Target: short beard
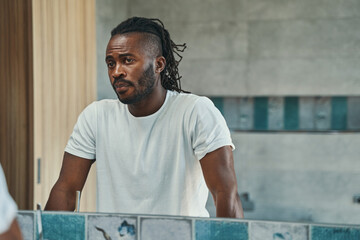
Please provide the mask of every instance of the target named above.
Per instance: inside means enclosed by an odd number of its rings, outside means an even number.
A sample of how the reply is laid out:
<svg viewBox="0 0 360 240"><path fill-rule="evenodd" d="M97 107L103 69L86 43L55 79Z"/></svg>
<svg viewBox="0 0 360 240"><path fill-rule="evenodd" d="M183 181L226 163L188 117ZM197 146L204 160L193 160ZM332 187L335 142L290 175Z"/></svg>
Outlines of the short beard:
<svg viewBox="0 0 360 240"><path fill-rule="evenodd" d="M120 97L117 93L118 99L124 104L134 104L141 101L151 93L152 93L156 78L153 69L153 64L150 64L149 66L144 72L141 78L139 79L137 84L135 85L131 83L134 88L135 88L133 96L124 99L120 99ZM113 84L114 91L116 89L115 87L115 83L122 80L115 80ZM129 81L124 80L127 82Z"/></svg>

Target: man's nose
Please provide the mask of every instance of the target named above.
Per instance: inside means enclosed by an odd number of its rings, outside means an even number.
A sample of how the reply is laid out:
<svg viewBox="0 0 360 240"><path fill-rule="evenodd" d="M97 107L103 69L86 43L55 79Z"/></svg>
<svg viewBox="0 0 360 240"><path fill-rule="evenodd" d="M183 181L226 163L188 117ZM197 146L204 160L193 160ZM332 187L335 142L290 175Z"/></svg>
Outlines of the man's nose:
<svg viewBox="0 0 360 240"><path fill-rule="evenodd" d="M125 71L123 66L121 64L117 64L112 74L112 77L115 78L125 78L126 76L126 71Z"/></svg>

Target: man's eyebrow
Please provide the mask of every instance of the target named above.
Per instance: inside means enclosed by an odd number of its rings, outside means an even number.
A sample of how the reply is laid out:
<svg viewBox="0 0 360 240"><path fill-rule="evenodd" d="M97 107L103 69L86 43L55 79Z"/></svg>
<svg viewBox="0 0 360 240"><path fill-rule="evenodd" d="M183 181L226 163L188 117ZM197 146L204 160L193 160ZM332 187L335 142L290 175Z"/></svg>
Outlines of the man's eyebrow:
<svg viewBox="0 0 360 240"><path fill-rule="evenodd" d="M106 55L105 61L112 59L113 59L113 57L109 55L107 57Z"/></svg>
<svg viewBox="0 0 360 240"><path fill-rule="evenodd" d="M120 54L116 56L120 58L123 57L130 56L134 56L134 54L128 53L123 53L125 54ZM107 55L105 59L105 61L112 59L113 59L115 58L111 55Z"/></svg>

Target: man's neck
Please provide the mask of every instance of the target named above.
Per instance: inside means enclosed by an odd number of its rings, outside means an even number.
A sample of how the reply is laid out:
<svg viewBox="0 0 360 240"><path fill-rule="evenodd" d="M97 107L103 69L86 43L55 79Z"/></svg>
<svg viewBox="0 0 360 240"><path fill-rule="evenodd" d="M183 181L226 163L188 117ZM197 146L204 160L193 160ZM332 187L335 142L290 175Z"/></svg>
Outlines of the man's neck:
<svg viewBox="0 0 360 240"><path fill-rule="evenodd" d="M150 115L158 111L161 107L165 101L167 91L161 85L159 86L155 86L153 90L147 97L143 99L139 102L134 104L129 104L128 107L129 111L133 116L137 117L141 117Z"/></svg>

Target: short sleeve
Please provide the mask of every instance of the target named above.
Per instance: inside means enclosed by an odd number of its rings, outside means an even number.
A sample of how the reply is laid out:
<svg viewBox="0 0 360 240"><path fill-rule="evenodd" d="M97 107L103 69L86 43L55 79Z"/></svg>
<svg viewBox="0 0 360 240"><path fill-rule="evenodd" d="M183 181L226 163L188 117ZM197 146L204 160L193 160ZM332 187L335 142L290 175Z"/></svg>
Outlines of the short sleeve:
<svg viewBox="0 0 360 240"><path fill-rule="evenodd" d="M5 178L2 168L0 164L0 217L0 234L4 233L5 232L10 228L11 224L15 219L17 214L17 206L13 199L11 197L8 191Z"/></svg>
<svg viewBox="0 0 360 240"><path fill-rule="evenodd" d="M196 102L193 110L191 114L191 118L192 132L191 136L192 138L192 145L196 158L200 160L208 153L213 151L221 147L229 145L234 151L235 147L232 142L231 135L225 120L220 112L214 105L211 100L205 97L200 97Z"/></svg>
<svg viewBox="0 0 360 240"><path fill-rule="evenodd" d="M76 156L88 159L96 159L96 132L97 118L96 101L85 108L79 116L69 140L64 151Z"/></svg>

